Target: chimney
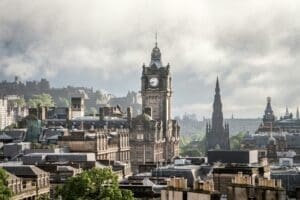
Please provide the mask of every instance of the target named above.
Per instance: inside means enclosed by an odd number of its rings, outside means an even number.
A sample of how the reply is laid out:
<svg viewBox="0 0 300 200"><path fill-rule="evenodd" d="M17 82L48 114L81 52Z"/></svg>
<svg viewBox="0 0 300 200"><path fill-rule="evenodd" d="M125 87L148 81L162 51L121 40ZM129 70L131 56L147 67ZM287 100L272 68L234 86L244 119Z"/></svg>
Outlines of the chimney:
<svg viewBox="0 0 300 200"><path fill-rule="evenodd" d="M99 107L99 112L100 120L103 121L104 119L104 109L102 106L100 109Z"/></svg>
<svg viewBox="0 0 300 200"><path fill-rule="evenodd" d="M127 119L129 126L130 127L131 127L132 117L132 107L128 107L127 110Z"/></svg>
<svg viewBox="0 0 300 200"><path fill-rule="evenodd" d="M72 118L71 106L70 105L67 109L66 107L67 120L71 120Z"/></svg>
<svg viewBox="0 0 300 200"><path fill-rule="evenodd" d="M37 111L38 109L37 113L38 111L38 116L36 117L40 120L45 120L46 118L46 113L47 111L45 107L38 106Z"/></svg>
<svg viewBox="0 0 300 200"><path fill-rule="evenodd" d="M151 118L152 116L152 108L150 107L145 107L144 109L144 113L150 116Z"/></svg>

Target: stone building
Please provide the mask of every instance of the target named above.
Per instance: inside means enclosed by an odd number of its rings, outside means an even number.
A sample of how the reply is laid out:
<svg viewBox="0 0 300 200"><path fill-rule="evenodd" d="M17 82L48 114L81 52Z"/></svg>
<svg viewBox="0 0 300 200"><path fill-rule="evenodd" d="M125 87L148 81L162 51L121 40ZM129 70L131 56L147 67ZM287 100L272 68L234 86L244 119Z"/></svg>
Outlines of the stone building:
<svg viewBox="0 0 300 200"><path fill-rule="evenodd" d="M280 178L278 180L267 178L258 178L255 180L249 175L245 175L244 176L242 172L239 172L232 180L232 185L231 183L228 187L228 200L246 200L250 199L259 200L285 200L286 198L286 192L284 188L282 187Z"/></svg>
<svg viewBox="0 0 300 200"><path fill-rule="evenodd" d="M161 163L165 161L164 156L164 151L165 139L163 136L163 132L162 123L158 121L153 120L150 116L144 113L144 114L140 115L133 119L131 129L130 135L131 155L131 163L133 168L133 172L142 171L150 171L151 168L156 166L156 163ZM141 165L143 165L143 170L141 169ZM151 166L147 167L147 164Z"/></svg>
<svg viewBox="0 0 300 200"><path fill-rule="evenodd" d="M217 77L215 92L213 107L212 122L212 124L208 123L206 126L207 149L207 150L214 149L221 149L228 150L230 149L229 138L229 125L225 123L225 127L224 128L223 122L223 118L222 105L220 92L219 81Z"/></svg>
<svg viewBox="0 0 300 200"><path fill-rule="evenodd" d="M9 123L9 119L7 118L9 118L8 113L8 107L7 103L8 103L6 98L2 98L1 100L0 98L0 129L4 129Z"/></svg>
<svg viewBox="0 0 300 200"><path fill-rule="evenodd" d="M149 66L143 66L141 81L141 85L142 107L143 113L135 118L132 119L130 126L131 160L134 165L133 167L137 169L139 165L143 165L147 164L155 166L157 162L170 162L175 157L179 155L179 136L180 128L176 120L172 120L171 115L171 101L172 93L170 67L168 63L165 67L162 63L160 50L156 43L151 54L151 58Z"/></svg>
<svg viewBox="0 0 300 200"><path fill-rule="evenodd" d="M267 156L267 153L269 153L269 157L276 158L275 151L279 152L283 152L289 150L293 150L298 153L300 153L300 124L299 113L297 110L296 118L293 118L293 115L286 109L285 115L278 120L276 118L272 109L271 103L271 99L269 96L267 99L267 103L262 122L254 133L250 133L246 134L241 143L241 148L246 149L258 149L261 153L260 157Z"/></svg>
<svg viewBox="0 0 300 200"><path fill-rule="evenodd" d="M227 187L232 184L232 179L240 172L241 172L246 175L249 175L253 180L254 182L255 178L261 178L263 177L266 178L270 178L270 168L267 162L265 161L258 164L247 165L243 164L230 164L215 166L213 167L213 171L212 175L213 175L214 186L216 190L221 192L221 194L227 194Z"/></svg>
<svg viewBox="0 0 300 200"><path fill-rule="evenodd" d="M96 130L87 130L69 131L68 135L59 136L58 141L59 146L63 147L67 147L72 152L90 152L95 153L97 160L106 160L113 161L130 162L129 130L127 129L98 129Z"/></svg>
<svg viewBox="0 0 300 200"><path fill-rule="evenodd" d="M279 127L275 127L276 117L274 114L271 104L271 97L267 97L267 104L264 113L262 122L259 126L256 132L256 133L263 132L271 132L271 131L275 132L279 132L280 130L280 128Z"/></svg>
<svg viewBox="0 0 300 200"><path fill-rule="evenodd" d="M26 100L27 99L31 97L31 96L35 94L48 93L50 89L50 85L48 81L46 79L42 79L39 81L26 81L26 83L22 83L19 79L20 78L16 76L14 81L12 82L2 81L0 84L0 95L17 95L24 96Z"/></svg>
<svg viewBox="0 0 300 200"><path fill-rule="evenodd" d="M221 197L220 193L214 190L214 184L212 180L206 180L204 181L200 180L196 180L194 183L192 188L188 188L187 185L187 180L181 177L182 178L172 177L174 178L170 178L167 182L167 188L163 189L161 192L161 200L196 200L200 199L203 200L217 200L221 199Z"/></svg>
<svg viewBox="0 0 300 200"><path fill-rule="evenodd" d="M271 98L267 96L267 105L264 114L262 123L261 123L256 132L256 133L267 132L281 132L296 133L300 133L300 125L299 110L297 107L296 113L296 117L294 117L293 113L289 112L289 110L287 107L285 114L278 119L276 117L272 109L271 104Z"/></svg>
<svg viewBox="0 0 300 200"><path fill-rule="evenodd" d="M18 200L37 199L41 195L49 195L50 189L49 173L42 170L37 167L30 165L16 165L16 163L4 163L0 166L8 172L8 178L7 183L9 188L12 190L13 194L12 200Z"/></svg>

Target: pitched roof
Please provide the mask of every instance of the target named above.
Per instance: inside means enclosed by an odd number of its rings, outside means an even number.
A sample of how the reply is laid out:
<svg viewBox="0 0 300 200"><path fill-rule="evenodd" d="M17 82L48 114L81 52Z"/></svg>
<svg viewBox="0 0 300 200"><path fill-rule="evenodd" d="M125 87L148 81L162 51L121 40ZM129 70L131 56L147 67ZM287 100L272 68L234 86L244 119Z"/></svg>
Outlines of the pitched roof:
<svg viewBox="0 0 300 200"><path fill-rule="evenodd" d="M21 165L17 166L9 165L4 165L1 167L7 171L15 175L15 176L22 177L33 177L35 178L42 174L48 173L44 171L35 166L31 165Z"/></svg>
<svg viewBox="0 0 300 200"><path fill-rule="evenodd" d="M1 132L0 135L0 141L11 140L13 140L13 138L5 133L6 132Z"/></svg>

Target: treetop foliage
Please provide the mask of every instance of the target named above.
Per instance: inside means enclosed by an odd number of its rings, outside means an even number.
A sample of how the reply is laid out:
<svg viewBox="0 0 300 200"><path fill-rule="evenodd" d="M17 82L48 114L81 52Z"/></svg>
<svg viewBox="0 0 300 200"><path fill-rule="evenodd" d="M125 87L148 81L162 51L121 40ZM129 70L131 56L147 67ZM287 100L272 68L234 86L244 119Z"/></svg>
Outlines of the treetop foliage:
<svg viewBox="0 0 300 200"><path fill-rule="evenodd" d="M10 199L10 198L12 195L12 191L8 188L6 182L7 184L7 180L8 176L5 171L1 167L0 169L0 200L5 200Z"/></svg>
<svg viewBox="0 0 300 200"><path fill-rule="evenodd" d="M40 106L43 107L53 107L55 105L53 99L51 95L45 93L41 93L43 94L33 95L28 101L28 105L33 108L36 108Z"/></svg>
<svg viewBox="0 0 300 200"><path fill-rule="evenodd" d="M133 195L131 191L119 189L118 184L118 179L117 175L113 173L111 169L107 168L94 168L89 170L88 170L68 179L64 185L64 186L59 189L58 193L62 198L64 200L107 200L132 200L134 199Z"/></svg>

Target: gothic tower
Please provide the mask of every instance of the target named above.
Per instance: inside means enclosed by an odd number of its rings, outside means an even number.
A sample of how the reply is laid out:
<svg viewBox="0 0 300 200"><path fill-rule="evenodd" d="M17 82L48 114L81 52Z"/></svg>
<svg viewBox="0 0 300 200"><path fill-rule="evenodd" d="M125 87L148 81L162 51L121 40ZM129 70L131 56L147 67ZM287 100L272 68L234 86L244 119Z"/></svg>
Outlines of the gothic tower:
<svg viewBox="0 0 300 200"><path fill-rule="evenodd" d="M171 118L171 93L172 95L171 87L171 83L170 68L169 63L167 66L163 66L161 58L161 53L158 47L156 42L151 54L151 58L150 62L149 67L143 66L143 70L141 80L142 82L141 87L142 103L142 107L143 111L147 110L151 110L150 116L151 114L152 119L162 121L163 125L164 131L166 131L168 122Z"/></svg>
<svg viewBox="0 0 300 200"><path fill-rule="evenodd" d="M222 105L220 91L219 81L217 77L215 92L213 107L212 122L212 124L207 124L206 132L207 144L207 150L219 148L221 149L228 150L230 149L229 140L229 125L225 123L225 127L224 128L223 122L223 118Z"/></svg>
<svg viewBox="0 0 300 200"><path fill-rule="evenodd" d="M163 65L161 57L161 53L156 42L151 54L151 59L148 67L144 63L143 67L141 81L141 87L142 105L143 113L150 116L152 121L158 122L159 126L156 128L162 128L162 139L165 143L162 145L163 149L163 160L166 162L172 161L173 158L179 155L179 135L180 129L179 125L177 121L171 118L171 98L172 92L170 68L170 64Z"/></svg>
<svg viewBox="0 0 300 200"><path fill-rule="evenodd" d="M275 117L271 106L271 98L269 97L267 97L267 103L265 111L263 118L263 120L264 126L271 127L275 121Z"/></svg>

